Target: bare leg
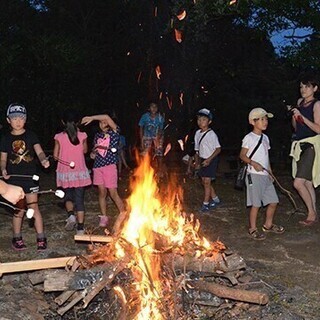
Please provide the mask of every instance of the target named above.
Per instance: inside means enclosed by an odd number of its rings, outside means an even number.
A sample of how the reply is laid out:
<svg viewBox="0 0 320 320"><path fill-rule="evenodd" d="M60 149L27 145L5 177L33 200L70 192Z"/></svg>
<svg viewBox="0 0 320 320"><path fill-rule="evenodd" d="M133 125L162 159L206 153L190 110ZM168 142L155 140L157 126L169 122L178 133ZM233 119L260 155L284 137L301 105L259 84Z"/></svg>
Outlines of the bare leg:
<svg viewBox="0 0 320 320"><path fill-rule="evenodd" d="M211 178L206 177L202 177L202 183L204 187L204 198L203 202L206 203L208 203L210 200L211 193L212 189L211 182Z"/></svg>
<svg viewBox="0 0 320 320"><path fill-rule="evenodd" d="M117 188L109 188L108 190L110 194L111 199L113 200L118 209L120 213L124 211L124 204L118 193Z"/></svg>
<svg viewBox="0 0 320 320"><path fill-rule="evenodd" d="M26 199L28 208L32 208L34 210L34 214L33 216L35 220L35 224L34 225L37 233L39 234L43 234L44 231L43 226L43 221L41 213L39 209L38 202L38 195L35 193L28 193L30 194L26 194Z"/></svg>
<svg viewBox="0 0 320 320"><path fill-rule="evenodd" d="M117 188L111 188L107 190L109 190L110 196L116 205L119 211L119 215L116 220L114 224L112 234L113 232L114 236L118 236L127 217L127 213L125 211L124 204L118 193Z"/></svg>
<svg viewBox="0 0 320 320"><path fill-rule="evenodd" d="M259 207L256 207L252 206L250 210L249 217L249 231L253 231L253 230L257 229L256 223L257 219L257 216L259 211Z"/></svg>
<svg viewBox="0 0 320 320"><path fill-rule="evenodd" d="M65 202L65 208L67 212L73 211L74 210L74 206L72 201L69 200Z"/></svg>
<svg viewBox="0 0 320 320"><path fill-rule="evenodd" d="M21 233L22 224L24 215L25 214L24 210L19 210L21 211L16 211L13 217L13 234L16 235ZM23 209L25 205L25 200L23 199L16 204L16 207Z"/></svg>
<svg viewBox="0 0 320 320"><path fill-rule="evenodd" d="M310 182L306 180L301 178L295 178L294 181L294 186L295 188L298 192L304 202L306 206L308 211L308 215L306 219L311 221L316 220L317 217L315 209L315 198L314 189L310 187ZM309 182L309 184L306 184L306 182Z"/></svg>
<svg viewBox="0 0 320 320"><path fill-rule="evenodd" d="M277 203L270 203L267 208L266 215L265 223L264 226L268 229L270 229L273 223L273 218L277 207Z"/></svg>
<svg viewBox="0 0 320 320"><path fill-rule="evenodd" d="M106 198L107 194L107 189L103 186L105 185L98 185L98 193L99 201L100 211L102 215L106 216L107 214L107 202Z"/></svg>

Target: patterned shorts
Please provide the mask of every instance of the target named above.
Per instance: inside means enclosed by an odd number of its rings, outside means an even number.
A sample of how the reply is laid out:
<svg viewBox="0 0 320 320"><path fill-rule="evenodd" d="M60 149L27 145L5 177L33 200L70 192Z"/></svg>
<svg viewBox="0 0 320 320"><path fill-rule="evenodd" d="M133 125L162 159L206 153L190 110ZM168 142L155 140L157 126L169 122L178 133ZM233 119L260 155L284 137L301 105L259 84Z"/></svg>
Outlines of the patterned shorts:
<svg viewBox="0 0 320 320"><path fill-rule="evenodd" d="M154 155L159 157L163 156L163 137L155 137L157 138L149 137L143 137L143 152L146 153L151 151L152 147L154 147Z"/></svg>

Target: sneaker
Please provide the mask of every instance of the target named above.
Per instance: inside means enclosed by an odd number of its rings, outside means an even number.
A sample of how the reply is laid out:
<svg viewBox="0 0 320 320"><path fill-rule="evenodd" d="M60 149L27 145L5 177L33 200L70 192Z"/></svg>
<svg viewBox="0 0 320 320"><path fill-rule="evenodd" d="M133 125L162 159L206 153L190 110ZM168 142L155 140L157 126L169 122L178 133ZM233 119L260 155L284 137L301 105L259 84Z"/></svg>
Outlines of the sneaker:
<svg viewBox="0 0 320 320"><path fill-rule="evenodd" d="M209 203L209 208L211 209L215 209L217 207L218 203L213 200L212 199Z"/></svg>
<svg viewBox="0 0 320 320"><path fill-rule="evenodd" d="M199 211L202 213L206 213L210 211L209 204L208 205L204 204L203 204Z"/></svg>
<svg viewBox="0 0 320 320"><path fill-rule="evenodd" d="M109 217L104 215L100 215L99 218L99 226L102 227L106 227L108 225L109 221Z"/></svg>
<svg viewBox="0 0 320 320"><path fill-rule="evenodd" d="M66 220L65 230L70 231L74 230L74 228L77 222L76 223L76 219L75 215L70 215Z"/></svg>
<svg viewBox="0 0 320 320"><path fill-rule="evenodd" d="M37 240L37 251L43 251L47 249L47 239L45 238L40 238L38 239Z"/></svg>
<svg viewBox="0 0 320 320"><path fill-rule="evenodd" d="M12 241L12 245L13 249L18 250L16 251L21 251L26 249L26 245L25 245L23 240L22 237L16 237L18 238L13 238Z"/></svg>

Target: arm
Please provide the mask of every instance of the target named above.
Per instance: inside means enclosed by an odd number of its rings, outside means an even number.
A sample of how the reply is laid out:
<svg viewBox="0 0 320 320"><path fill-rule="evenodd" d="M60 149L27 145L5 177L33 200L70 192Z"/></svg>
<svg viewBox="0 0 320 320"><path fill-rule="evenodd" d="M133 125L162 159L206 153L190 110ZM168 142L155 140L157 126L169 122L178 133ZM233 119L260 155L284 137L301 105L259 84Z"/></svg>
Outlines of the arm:
<svg viewBox="0 0 320 320"><path fill-rule="evenodd" d="M53 158L55 159L59 158L60 148L60 144L58 140L55 140L55 142L53 152Z"/></svg>
<svg viewBox="0 0 320 320"><path fill-rule="evenodd" d="M5 199L10 202L14 204L25 197L25 196L24 192L22 188L18 186L8 184L1 180L0 181L0 195Z"/></svg>
<svg viewBox="0 0 320 320"><path fill-rule="evenodd" d="M41 164L44 168L48 168L50 165L50 164L40 144L35 144L34 147L34 149Z"/></svg>
<svg viewBox="0 0 320 320"><path fill-rule="evenodd" d="M211 155L211 156L206 159L202 162L202 166L208 166L213 159L218 156L218 153L219 155L221 151L221 147L217 147L219 148L216 148L214 152Z"/></svg>
<svg viewBox="0 0 320 320"><path fill-rule="evenodd" d="M139 128L139 134L141 147L143 147L143 128L141 125Z"/></svg>
<svg viewBox="0 0 320 320"><path fill-rule="evenodd" d="M247 153L249 149L247 148L242 147L240 153L239 157L243 162L252 166L253 166L256 171L263 171L263 167L257 162L254 161L247 156Z"/></svg>
<svg viewBox="0 0 320 320"><path fill-rule="evenodd" d="M85 155L88 151L88 149L87 138L83 140L83 152Z"/></svg>
<svg viewBox="0 0 320 320"><path fill-rule="evenodd" d="M109 127L114 131L118 130L117 129L117 126L115 122L113 121L109 115L105 114L102 114L100 115L86 116L82 118L81 123L82 124L87 125L93 121L106 121Z"/></svg>
<svg viewBox="0 0 320 320"><path fill-rule="evenodd" d="M1 158L0 163L1 169L1 173L4 178L4 179L8 179L10 177L7 173L6 167L7 165L7 153L5 152L1 152Z"/></svg>
<svg viewBox="0 0 320 320"><path fill-rule="evenodd" d="M303 120L304 124L310 128L313 131L318 134L320 134L320 101L317 101L314 106L313 114L314 116L314 122L311 121L302 115L298 109L296 108L293 109L293 118L292 122L295 121L296 118L301 117Z"/></svg>

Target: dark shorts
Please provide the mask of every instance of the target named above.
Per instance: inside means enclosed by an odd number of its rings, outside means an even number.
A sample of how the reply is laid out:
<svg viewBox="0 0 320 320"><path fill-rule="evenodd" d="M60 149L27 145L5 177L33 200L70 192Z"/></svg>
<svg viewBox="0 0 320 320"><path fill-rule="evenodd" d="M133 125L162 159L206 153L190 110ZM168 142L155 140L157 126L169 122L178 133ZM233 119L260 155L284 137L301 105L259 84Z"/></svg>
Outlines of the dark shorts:
<svg viewBox="0 0 320 320"><path fill-rule="evenodd" d="M312 181L312 172L315 155L315 153L313 145L309 144L302 144L301 146L302 152L301 152L299 161L297 163L297 169L296 178L300 178L305 179L309 181Z"/></svg>
<svg viewBox="0 0 320 320"><path fill-rule="evenodd" d="M216 173L219 159L217 157L213 159L208 166L204 167L201 167L198 173L198 176L201 177L208 177L214 179L216 178ZM203 160L205 159L201 159L201 163Z"/></svg>
<svg viewBox="0 0 320 320"><path fill-rule="evenodd" d="M73 202L75 211L85 211L84 200L84 196L85 188L83 187L79 187L75 188L66 188L62 190L65 192L64 202L69 201Z"/></svg>
<svg viewBox="0 0 320 320"><path fill-rule="evenodd" d="M36 181L30 178L24 178L22 177L20 178L13 177L5 181L6 183L18 186L20 186L23 190L25 194L35 193L39 192L39 181Z"/></svg>

